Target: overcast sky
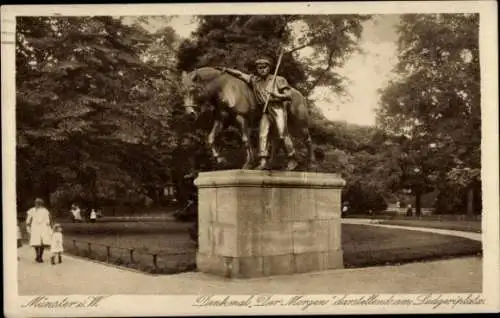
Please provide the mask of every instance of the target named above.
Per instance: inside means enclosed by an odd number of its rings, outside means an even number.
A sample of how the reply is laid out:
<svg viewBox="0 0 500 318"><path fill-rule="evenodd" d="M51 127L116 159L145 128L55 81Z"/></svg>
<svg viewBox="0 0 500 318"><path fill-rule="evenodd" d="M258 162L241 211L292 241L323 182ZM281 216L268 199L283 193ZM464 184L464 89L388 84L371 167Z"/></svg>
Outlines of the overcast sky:
<svg viewBox="0 0 500 318"><path fill-rule="evenodd" d="M395 15L376 16L373 20L365 22L360 45L365 54L354 54L342 68L336 71L350 80L347 88L350 98L346 100L339 100L327 93L326 94L318 90L314 96L318 96L317 104L328 118L332 120L344 120L348 122L363 125L375 125L375 109L378 105L379 99L378 89L385 87L391 76L391 72L397 61L396 51L397 47L397 39L396 28L399 18ZM326 101L322 102L320 97L326 97Z"/></svg>
<svg viewBox="0 0 500 318"><path fill-rule="evenodd" d="M375 109L378 105L379 97L377 90L385 86L390 77L390 73L396 62L396 46L397 38L396 29L399 19L398 15L377 15L371 20L364 23L363 33L360 44L366 54L356 54L352 56L343 68L336 70L350 80L347 88L350 98L341 100L324 90L317 89L312 96L316 99L316 104L322 109L326 117L332 120L344 120L350 123L365 125L375 125ZM191 16L180 16L173 19L170 24L181 37L188 37L196 27Z"/></svg>

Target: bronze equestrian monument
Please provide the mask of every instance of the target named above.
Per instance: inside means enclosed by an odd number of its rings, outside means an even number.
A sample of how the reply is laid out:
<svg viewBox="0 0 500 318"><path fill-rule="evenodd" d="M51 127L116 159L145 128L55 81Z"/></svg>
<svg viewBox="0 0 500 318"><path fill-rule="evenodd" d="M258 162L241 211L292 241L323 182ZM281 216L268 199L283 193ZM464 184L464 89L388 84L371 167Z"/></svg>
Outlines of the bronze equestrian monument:
<svg viewBox="0 0 500 318"><path fill-rule="evenodd" d="M199 190L198 226L199 230L199 243L197 257L197 266L199 271L227 277L244 278L309 272L339 268L343 268L343 255L341 245L341 190L345 183L339 176L332 174L286 171L240 170L201 172L195 183Z"/></svg>
<svg viewBox="0 0 500 318"><path fill-rule="evenodd" d="M282 53L276 65L274 74L270 74L271 59L261 58L255 61L257 75L249 75L234 69L204 67L182 76L184 103L187 113L196 114L196 109L209 100L214 110L214 125L206 141L217 164L225 162L214 144L222 129L231 124L238 127L247 156L242 169L200 172L194 184L198 187L198 240L197 267L199 271L232 278L246 278L319 271L343 267L343 254L341 244L341 192L345 182L339 175L304 171L295 171L298 165L294 146L289 133L289 126L293 125L304 136L307 149L307 167L314 158L308 127L308 112L306 99L299 91L289 86L287 80L277 75ZM252 114L261 113L259 129L258 164L253 169L254 151L250 143L249 122ZM283 170L270 170L269 162L272 147L283 148L288 162Z"/></svg>

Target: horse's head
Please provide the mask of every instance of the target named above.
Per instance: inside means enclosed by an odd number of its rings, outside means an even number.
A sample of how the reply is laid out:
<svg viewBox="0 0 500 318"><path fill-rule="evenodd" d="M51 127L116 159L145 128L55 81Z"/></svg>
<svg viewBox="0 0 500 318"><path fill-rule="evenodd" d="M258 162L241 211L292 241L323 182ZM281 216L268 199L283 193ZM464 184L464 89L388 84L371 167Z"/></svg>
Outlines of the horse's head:
<svg viewBox="0 0 500 318"><path fill-rule="evenodd" d="M220 77L221 71L211 67L201 67L190 73L182 72L181 88L185 109L188 114L195 115L197 114L196 110L200 105L200 103L210 97L211 95L219 86L215 80Z"/></svg>
<svg viewBox="0 0 500 318"><path fill-rule="evenodd" d="M181 86L181 90L183 97L183 105L187 114L194 116L196 113L195 109L198 105L197 106L195 102L197 89L196 84L196 72L187 73L183 71L182 74Z"/></svg>

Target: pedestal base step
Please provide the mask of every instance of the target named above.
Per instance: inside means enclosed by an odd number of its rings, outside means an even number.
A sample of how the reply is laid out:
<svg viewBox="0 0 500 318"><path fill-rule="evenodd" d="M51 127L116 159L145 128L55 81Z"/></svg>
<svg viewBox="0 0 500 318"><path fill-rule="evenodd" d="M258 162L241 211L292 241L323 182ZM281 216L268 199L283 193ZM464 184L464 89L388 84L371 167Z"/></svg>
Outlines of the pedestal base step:
<svg viewBox="0 0 500 318"><path fill-rule="evenodd" d="M264 256L240 257L232 257L199 253L197 255L197 266L199 271L229 278L247 278L269 276L311 272L333 269L343 268L343 253L341 249L336 251L314 252L295 254Z"/></svg>

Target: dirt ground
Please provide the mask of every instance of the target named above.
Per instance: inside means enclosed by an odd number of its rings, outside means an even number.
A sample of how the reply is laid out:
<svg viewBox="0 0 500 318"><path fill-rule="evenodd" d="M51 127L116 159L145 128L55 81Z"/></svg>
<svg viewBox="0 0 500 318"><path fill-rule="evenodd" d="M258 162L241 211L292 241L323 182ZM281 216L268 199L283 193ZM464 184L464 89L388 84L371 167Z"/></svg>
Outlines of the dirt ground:
<svg viewBox="0 0 500 318"><path fill-rule="evenodd" d="M19 249L18 274L18 282L19 294L24 295L42 294L47 295L82 294L187 294L244 294L267 293L285 294L386 293L474 293L482 291L482 260L478 257L468 257L446 260L407 264L398 266L373 267L335 270L320 272L243 280L229 280L197 272L191 272L173 275L154 276L122 269L107 265L65 255L62 264L52 265L46 260L43 264L35 263L32 249L26 245Z"/></svg>

